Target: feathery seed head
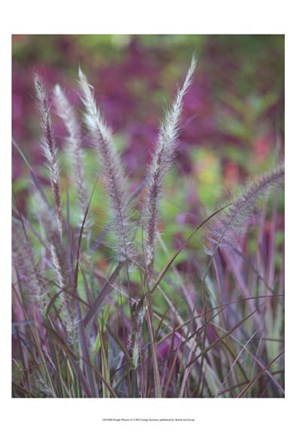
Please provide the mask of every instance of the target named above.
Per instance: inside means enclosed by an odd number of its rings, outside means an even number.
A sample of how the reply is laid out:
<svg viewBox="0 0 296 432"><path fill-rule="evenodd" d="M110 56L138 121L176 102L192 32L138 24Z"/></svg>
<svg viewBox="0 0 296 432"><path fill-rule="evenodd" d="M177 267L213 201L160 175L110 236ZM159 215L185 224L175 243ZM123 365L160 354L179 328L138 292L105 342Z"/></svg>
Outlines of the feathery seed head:
<svg viewBox="0 0 296 432"><path fill-rule="evenodd" d="M80 126L73 108L61 87L57 84L54 89L54 101L57 113L63 121L68 133L68 145L67 147L72 165L72 178L76 191L81 211L82 218L88 205L88 195L85 184L86 184L83 163L81 144ZM87 226L89 229L89 222Z"/></svg>
<svg viewBox="0 0 296 432"><path fill-rule="evenodd" d="M36 304L41 314L44 310L44 303L42 285L38 275L32 251L32 246L26 234L25 229L20 220L13 219L13 227L12 246L13 262L17 273L21 281L22 285L26 288L27 294L31 304Z"/></svg>
<svg viewBox="0 0 296 432"><path fill-rule="evenodd" d="M132 259L134 254L130 238L131 223L128 214L128 205L127 187L123 170L122 164L113 144L112 135L111 131L104 120L99 109L96 104L91 86L90 86L84 73L79 68L79 82L82 93L82 100L86 109L85 120L90 131L93 145L98 155L100 163L106 191L110 201L110 212L111 220L117 239L117 243L116 250L119 260Z"/></svg>
<svg viewBox="0 0 296 432"><path fill-rule="evenodd" d="M50 112L50 107L47 93L41 78L37 73L34 77L34 82L38 106L39 108L43 135L41 143L43 152L50 175L50 180L55 203L56 213L60 234L62 235L63 228L60 190L59 183L59 166L57 158L57 153L53 130Z"/></svg>
<svg viewBox="0 0 296 432"><path fill-rule="evenodd" d="M171 108L167 113L161 126L157 142L152 160L148 169L147 178L147 185L146 196L143 209L145 244L145 263L148 281L151 278L153 265L157 226L158 205L161 194L164 176L172 163L177 142L179 125L184 97L189 86L198 60L193 56L191 63L182 87L178 91Z"/></svg>
<svg viewBox="0 0 296 432"><path fill-rule="evenodd" d="M206 236L206 240L210 242L211 246L206 248L208 254L213 255L219 247L227 246L238 242L238 238L246 232L249 222L255 211L259 200L267 195L272 190L282 186L284 182L284 166L280 164L280 166L266 174L259 177L247 185L241 195L234 199L230 205L219 215L215 221L209 225Z"/></svg>

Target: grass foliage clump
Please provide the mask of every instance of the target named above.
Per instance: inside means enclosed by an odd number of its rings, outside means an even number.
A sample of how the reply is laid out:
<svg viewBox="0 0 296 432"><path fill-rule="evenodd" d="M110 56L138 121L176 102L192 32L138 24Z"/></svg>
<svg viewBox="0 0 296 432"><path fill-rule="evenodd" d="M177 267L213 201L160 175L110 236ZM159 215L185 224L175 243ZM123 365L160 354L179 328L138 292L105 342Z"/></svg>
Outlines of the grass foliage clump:
<svg viewBox="0 0 296 432"><path fill-rule="evenodd" d="M165 199L164 179L173 162L177 146L183 100L190 86L196 65L194 57L187 74L162 122L146 172L146 177L133 193L114 140L114 136L97 104L94 91L83 72L79 70L78 86L81 97L81 107L76 111L58 84L50 96L40 75L34 77L36 98L40 119L40 140L50 188L41 181L40 172L31 166L20 145L13 141L15 149L26 164L31 180L31 205L23 212L15 194L13 213L13 366L12 389L14 397L61 397L65 398L112 397L139 398L166 397L284 397L283 332L283 269L276 259L281 252L276 241L279 200L284 179L284 169L282 165L250 182L239 196L220 207L197 225L176 251L170 252L159 232L159 203ZM91 181L84 160L83 130L79 114L81 110L96 163L96 172ZM54 127L56 114L63 123L65 133L63 150L57 150ZM191 241L203 238L203 247L194 248ZM159 265L159 252L166 256L165 264ZM60 161L67 160L67 170ZM251 251L252 240L257 246Z"/></svg>

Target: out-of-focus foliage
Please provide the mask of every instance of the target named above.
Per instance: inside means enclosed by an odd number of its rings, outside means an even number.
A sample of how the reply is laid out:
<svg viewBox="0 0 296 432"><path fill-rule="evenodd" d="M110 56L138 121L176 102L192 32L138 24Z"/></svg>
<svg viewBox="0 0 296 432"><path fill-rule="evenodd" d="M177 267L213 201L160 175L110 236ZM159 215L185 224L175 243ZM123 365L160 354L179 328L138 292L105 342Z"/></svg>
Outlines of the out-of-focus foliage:
<svg viewBox="0 0 296 432"><path fill-rule="evenodd" d="M262 165L271 165L267 157L272 158L277 145L281 140L283 132L283 80L284 38L280 36L210 36L176 35L161 36L79 35L73 36L13 36L13 127L15 139L30 147L30 156L38 159L38 145L32 145L32 139L39 140L32 94L32 73L37 69L51 86L58 81L67 88L71 101L78 105L78 95L69 84L69 76L75 85L79 65L86 71L97 92L97 98L109 122L120 137L130 175L140 178L142 171L142 165L147 158L159 124L159 119L163 112L163 104L168 104L175 91L175 82L180 80L193 52L197 52L199 63L194 84L185 102L179 157L179 168L186 172L191 171L190 148L205 146L210 152L214 148L221 165L222 173L228 182L235 181L233 177L261 171ZM14 177L18 176L21 168L14 162ZM233 167L233 162L237 167L237 174ZM62 133L57 129L58 138Z"/></svg>

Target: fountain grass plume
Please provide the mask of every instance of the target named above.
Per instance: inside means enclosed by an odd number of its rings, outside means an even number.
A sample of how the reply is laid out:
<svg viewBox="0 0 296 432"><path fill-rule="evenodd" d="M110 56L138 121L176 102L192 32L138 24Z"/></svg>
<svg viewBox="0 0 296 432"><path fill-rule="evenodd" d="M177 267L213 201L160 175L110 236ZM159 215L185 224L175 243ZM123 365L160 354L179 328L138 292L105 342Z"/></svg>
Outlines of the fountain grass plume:
<svg viewBox="0 0 296 432"><path fill-rule="evenodd" d="M272 190L284 184L284 166L280 164L280 166L248 183L248 184L239 196L230 203L225 209L213 222L209 224L206 236L205 235L206 241L210 242L211 246L207 248L207 253L213 255L218 248L232 244L237 243L238 239L246 232L250 219L254 213L259 200L265 196Z"/></svg>
<svg viewBox="0 0 296 432"><path fill-rule="evenodd" d="M163 180L165 175L172 163L177 144L177 140L179 129L179 124L182 110L183 100L187 90L191 83L192 77L198 60L193 56L190 67L188 71L182 87L178 91L174 101L170 109L166 113L164 121L161 126L157 142L155 146L154 153L150 164L148 168L147 179L147 185L143 208L143 217L145 248L145 264L147 280L150 281L153 270L154 252L156 240L158 213L158 207L163 185Z"/></svg>
<svg viewBox="0 0 296 432"><path fill-rule="evenodd" d="M131 241L131 222L128 213L128 200L127 187L122 164L114 146L111 130L107 125L96 103L92 89L84 73L79 68L79 83L82 94L82 98L85 108L85 119L91 135L92 143L97 152L100 163L104 184L110 203L110 215L111 221L116 237L116 242L115 251L119 260L122 261L133 258L133 249Z"/></svg>
<svg viewBox="0 0 296 432"><path fill-rule="evenodd" d="M50 111L50 106L47 93L41 77L37 74L35 74L34 79L35 91L40 114L42 131L43 135L41 143L46 162L50 175L50 180L53 193L58 224L60 235L62 235L63 229L61 203L61 196L59 182L59 168L57 156L57 153Z"/></svg>
<svg viewBox="0 0 296 432"><path fill-rule="evenodd" d="M39 277L36 265L34 259L32 246L25 231L25 229L21 221L13 218L12 226L13 230L12 243L12 251L13 265L17 275L22 290L27 298L27 303L32 310L32 305L36 307L41 315L43 314L45 305L44 302L44 294L42 288L42 283ZM30 316L32 312L30 309Z"/></svg>
<svg viewBox="0 0 296 432"><path fill-rule="evenodd" d="M71 274L71 269L67 257L67 250L61 238L57 222L54 217L54 213L51 208L47 207L39 193L36 193L35 198L35 204L38 211L39 219L46 236L46 242L43 242L49 257L50 266L55 278L55 284L58 288L60 301L61 301L61 308L60 308L64 321L67 339L73 344L76 339L76 316L74 299L75 289Z"/></svg>
<svg viewBox="0 0 296 432"><path fill-rule="evenodd" d="M83 162L81 144L81 139L80 126L75 112L73 108L60 85L57 84L54 89L54 101L57 113L62 120L67 130L68 134L67 138L69 154L72 166L72 180L75 187L78 200L81 211L83 217L88 204L88 195L86 187L86 183Z"/></svg>

